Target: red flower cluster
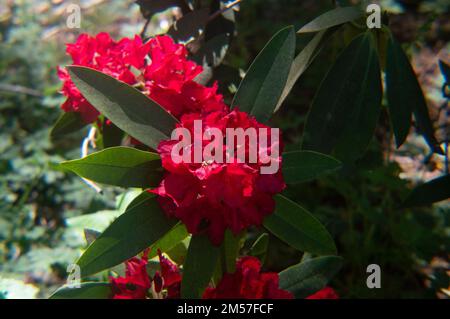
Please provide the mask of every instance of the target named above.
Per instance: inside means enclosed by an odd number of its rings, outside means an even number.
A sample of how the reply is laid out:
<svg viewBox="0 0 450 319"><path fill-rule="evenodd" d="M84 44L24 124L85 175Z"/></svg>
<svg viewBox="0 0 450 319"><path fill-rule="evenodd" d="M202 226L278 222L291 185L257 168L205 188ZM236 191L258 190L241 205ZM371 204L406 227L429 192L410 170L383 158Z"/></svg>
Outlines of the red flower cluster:
<svg viewBox="0 0 450 319"><path fill-rule="evenodd" d="M230 112L218 111L201 116L203 131L213 128L220 130L225 137L226 130L238 128L245 130L249 128L255 128L259 138L259 128L267 129L267 146L265 150L257 149L261 155L256 163L237 163L237 147L245 147L245 154L258 145L252 145L248 142L243 145L234 144L234 164L227 160L222 163L218 163L214 161L194 162L192 158L194 151L194 144L184 147L183 152L190 153L191 161L187 163L182 160L173 161L172 150L179 141L169 140L159 143L158 151L162 160L162 164L166 171L164 178L159 187L151 191L159 195L159 201L168 216L180 219L186 226L189 232L195 234L202 232L206 232L213 243L218 245L222 242L225 230L229 229L235 234L252 225L261 225L264 217L272 213L275 205L273 195L280 192L284 189L285 185L280 169L276 174L260 174L260 168L265 165L260 161L264 158L263 154L271 154L271 149L276 146L281 154L282 145L275 145L270 135L271 130L244 112L234 110ZM188 129L194 137L194 120L199 119L198 115L191 115L182 116L179 126ZM203 139L203 149L212 141L208 139ZM223 144L223 154L227 154L227 145ZM277 156L276 161L281 165L281 156Z"/></svg>
<svg viewBox="0 0 450 319"><path fill-rule="evenodd" d="M259 260L254 257L243 257L237 262L235 273L231 274L225 273L216 288L207 288L203 295L203 299L293 299L294 296L289 292L279 288L278 273L261 273L261 265Z"/></svg>
<svg viewBox="0 0 450 319"><path fill-rule="evenodd" d="M141 259L134 257L125 263L126 269L125 277L120 277L116 278L112 277L110 279L112 287L113 299L146 299L151 288L152 290L153 297L160 298L180 298L180 292L181 276L178 267L162 255L161 251L158 251L161 273L157 271L152 279L147 272L148 254L148 250L144 252L144 253ZM165 291L163 296L162 290Z"/></svg>
<svg viewBox="0 0 450 319"><path fill-rule="evenodd" d="M111 277L110 280L112 285L113 299L145 299L149 290L151 286L151 282L146 270L147 262L147 256L145 252L141 260L135 257L129 260L125 263L126 269L125 277L116 277L118 278Z"/></svg>
<svg viewBox="0 0 450 319"><path fill-rule="evenodd" d="M131 85L141 84L142 90L175 116L178 117L186 113L225 109L222 97L216 93L217 87L208 88L194 82L194 78L202 71L202 67L187 59L188 52L184 46L176 43L168 36L158 36L144 43L138 35L134 39L124 38L116 43L107 33L100 33L94 37L84 34L80 35L75 43L67 45L66 51L71 57L74 65L90 67L116 78ZM64 82L62 92L68 98L61 107L66 112L79 112L86 123L94 122L100 113L83 97L71 80L67 70L58 67L58 76Z"/></svg>
<svg viewBox="0 0 450 319"><path fill-rule="evenodd" d="M307 299L339 299L339 297L337 293L330 287L325 287L325 288L306 298Z"/></svg>

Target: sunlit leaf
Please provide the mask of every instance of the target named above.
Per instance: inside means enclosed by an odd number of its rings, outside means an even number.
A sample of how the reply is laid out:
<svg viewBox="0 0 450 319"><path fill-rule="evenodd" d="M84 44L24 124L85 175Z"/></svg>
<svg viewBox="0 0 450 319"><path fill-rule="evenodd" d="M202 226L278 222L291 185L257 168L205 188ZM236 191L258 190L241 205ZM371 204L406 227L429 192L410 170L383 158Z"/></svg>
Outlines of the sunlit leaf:
<svg viewBox="0 0 450 319"><path fill-rule="evenodd" d="M127 147L113 147L89 155L81 159L67 161L59 164L64 168L72 171L82 177L98 183L113 185L124 187L135 187L146 188L156 186L160 183L162 176L162 171L160 158L158 154L143 151Z"/></svg>
<svg viewBox="0 0 450 319"><path fill-rule="evenodd" d="M162 139L168 139L177 122L177 120L159 105L141 92L125 83L118 80L110 76L90 68L78 66L69 66L68 69L72 80L76 86L87 100L102 114L110 120L118 127L133 137L152 148L156 149Z"/></svg>
<svg viewBox="0 0 450 319"><path fill-rule="evenodd" d="M338 7L323 14L313 20L301 28L297 33L305 33L321 31L322 30L345 23L355 20L363 16L363 11L356 7Z"/></svg>

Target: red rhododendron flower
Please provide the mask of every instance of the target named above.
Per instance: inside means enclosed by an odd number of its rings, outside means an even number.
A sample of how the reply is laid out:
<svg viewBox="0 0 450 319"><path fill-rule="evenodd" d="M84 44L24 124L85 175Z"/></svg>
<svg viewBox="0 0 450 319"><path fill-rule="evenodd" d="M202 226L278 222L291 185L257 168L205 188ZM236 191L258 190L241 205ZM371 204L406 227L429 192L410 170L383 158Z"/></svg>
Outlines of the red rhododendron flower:
<svg viewBox="0 0 450 319"><path fill-rule="evenodd" d="M236 270L233 274L225 273L216 288L207 288L203 295L203 299L293 299L293 295L289 292L279 288L279 279L277 273L261 273L261 263L257 258L248 256L240 259L236 265Z"/></svg>
<svg viewBox="0 0 450 319"><path fill-rule="evenodd" d="M330 287L325 287L325 288L306 298L307 299L339 299L339 297L337 293Z"/></svg>
<svg viewBox="0 0 450 319"><path fill-rule="evenodd" d="M113 299L145 299L149 290L151 286L151 282L146 270L147 260L147 255L145 252L141 259L135 257L129 260L125 264L126 268L126 272L125 277L120 277L116 278L112 277L110 279L112 286L113 295Z"/></svg>
<svg viewBox="0 0 450 319"><path fill-rule="evenodd" d="M148 53L150 49L149 43L144 44L138 35L133 39L125 38L117 42L112 39L107 33L99 33L96 37L92 37L86 34L81 34L75 43L67 45L66 53L71 56L74 65L86 66L97 70L114 77L129 84L135 84L137 81L135 75L131 72L130 67L132 66L137 69L143 68L145 64L145 57ZM58 67L58 76L64 82L62 92L68 98L61 108L66 112L79 112L86 123L93 122L98 117L99 113L80 93L71 80L67 70Z"/></svg>
<svg viewBox="0 0 450 319"><path fill-rule="evenodd" d="M160 293L163 289L167 290L166 298L174 299L180 297L181 281L181 275L177 265L173 263L168 259L162 255L161 251L158 251L159 258L160 262L161 273L156 273L154 277L155 289L156 293Z"/></svg>
<svg viewBox="0 0 450 319"><path fill-rule="evenodd" d="M281 152L281 146L270 136L271 132L268 127L260 123L246 113L235 110L230 112L216 111L200 117L196 114L182 116L179 127L189 130L194 137L194 121L201 118L203 130L217 129L225 136L228 128L256 129L258 139L260 135L258 129L265 129L268 134L266 147L258 147L247 141L244 145L234 144L234 164L227 161L220 163L213 161L194 162L193 157L195 152L193 143L183 148L191 161L177 160L172 157L173 149L179 142L175 140L165 140L160 143L158 149L166 173L159 187L151 191L159 195L159 201L168 216L180 219L191 233L207 232L212 242L217 245L221 243L226 229L230 229L233 233L237 234L251 225L261 225L264 217L272 213L274 209L273 195L282 191L285 186L280 168L275 174L261 174L260 169L265 166L263 162L264 154L271 154L275 147ZM254 164L249 161L237 162L238 148L245 150L247 160L250 151L256 151L261 154ZM207 137L203 142L203 150L211 142ZM281 166L281 156L277 155L274 160ZM225 144L221 147L225 155L229 150Z"/></svg>
<svg viewBox="0 0 450 319"><path fill-rule="evenodd" d="M117 277L119 278L110 277L113 294L113 299L146 299L149 293L149 289L153 289L151 292L154 298L180 298L181 275L177 265L173 263L167 258L163 256L159 249L158 254L160 262L160 272L157 271L152 279L147 272L148 254L148 250L146 250L141 259L135 257L125 263L126 269L126 273L125 277ZM165 290L164 294L161 293Z"/></svg>
<svg viewBox="0 0 450 319"><path fill-rule="evenodd" d="M67 52L71 57L74 65L90 67L109 75L131 85L142 84L141 89L163 107L177 117L185 113L198 112L207 112L226 108L221 96L216 93L217 87L208 88L195 82L194 78L202 71L202 67L191 61L187 60L188 53L184 45L176 44L169 36L158 36L144 43L138 35L133 39L125 38L116 42L106 33L101 33L94 37L84 34L80 35L75 43L67 45ZM58 68L58 76L64 82L62 92L68 98L61 107L66 112L79 112L86 123L95 121L99 113L81 94L72 82L66 69ZM130 70L133 66L135 73Z"/></svg>

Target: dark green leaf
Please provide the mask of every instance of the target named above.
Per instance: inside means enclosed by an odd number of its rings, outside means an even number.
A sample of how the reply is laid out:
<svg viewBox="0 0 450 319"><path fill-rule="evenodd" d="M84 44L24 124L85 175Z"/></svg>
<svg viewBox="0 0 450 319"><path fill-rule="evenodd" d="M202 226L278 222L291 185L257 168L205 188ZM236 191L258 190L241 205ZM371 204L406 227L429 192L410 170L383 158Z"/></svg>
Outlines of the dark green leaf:
<svg viewBox="0 0 450 319"><path fill-rule="evenodd" d="M159 185L162 175L161 162L158 154L143 151L127 147L113 147L89 155L81 159L67 161L59 164L64 168L72 171L84 178L100 183L125 187L133 187L146 188Z"/></svg>
<svg viewBox="0 0 450 319"><path fill-rule="evenodd" d="M224 236L224 240L222 244L222 257L224 260L224 270L229 273L235 273L235 267L236 261L239 255L239 252L241 247L241 243L242 235L235 236L229 229L227 229Z"/></svg>
<svg viewBox="0 0 450 319"><path fill-rule="evenodd" d="M359 8L355 7L338 7L321 15L301 28L297 33L304 33L315 32L327 29L331 27L346 23L357 19L363 16L363 12Z"/></svg>
<svg viewBox="0 0 450 319"><path fill-rule="evenodd" d="M270 232L294 248L299 250L321 255L326 254L336 254L336 248L333 239L324 226L311 214L296 203L281 195L276 195L275 199L276 203L275 212L267 217L265 219L263 224Z"/></svg>
<svg viewBox="0 0 450 319"><path fill-rule="evenodd" d="M450 198L450 175L447 174L423 184L414 189L404 202L404 206L408 207L419 206L424 206Z"/></svg>
<svg viewBox="0 0 450 319"><path fill-rule="evenodd" d="M187 41L191 39L199 36L200 31L204 29L209 17L209 8L203 8L188 13L184 15L173 24L167 33L177 42L182 41Z"/></svg>
<svg viewBox="0 0 450 319"><path fill-rule="evenodd" d="M192 59L201 65L206 66L216 67L216 66L220 65L224 58L228 49L229 43L229 36L225 34L220 34L206 42L202 45L198 52L196 52Z"/></svg>
<svg viewBox="0 0 450 319"><path fill-rule="evenodd" d="M292 26L281 30L269 41L253 62L250 67L240 85L232 103L232 108L237 107L241 110L255 116L258 121L265 122L270 118L276 107L286 84L294 56L295 46L295 34Z"/></svg>
<svg viewBox="0 0 450 319"><path fill-rule="evenodd" d="M398 42L391 36L388 41L386 68L386 85L387 95L390 117L397 146L400 147L405 140L410 130L412 114L414 108L414 104L418 103L413 92L417 87L417 82L414 75L411 77L413 73L409 60Z"/></svg>
<svg viewBox="0 0 450 319"><path fill-rule="evenodd" d="M118 127L133 137L145 144L155 149L161 140L169 138L177 120L166 111L159 105L141 92L125 83L118 80L110 76L86 67L76 66L69 66L68 69L72 80L83 95L98 111L113 122Z"/></svg>
<svg viewBox="0 0 450 319"><path fill-rule="evenodd" d="M319 50L318 47L326 31L327 30L317 33L313 38L305 47L295 58L293 61L286 84L284 88L281 96L274 111L275 112L280 108L283 102L290 92L294 85L300 77L306 70L312 62L316 56Z"/></svg>
<svg viewBox="0 0 450 319"><path fill-rule="evenodd" d="M325 256L317 258L311 259L288 268L285 270L279 273L279 282L280 288L289 291L294 294L296 298L302 299L307 297L324 288L335 274L339 271L342 266L342 258L335 256Z"/></svg>
<svg viewBox="0 0 450 319"><path fill-rule="evenodd" d="M262 262L260 263L264 263L266 256L268 246L269 242L269 236L267 233L263 233L262 235L258 237L251 247L249 253L249 255L256 257Z"/></svg>
<svg viewBox="0 0 450 319"><path fill-rule="evenodd" d="M75 132L80 130L88 124L83 121L81 115L76 112L64 112L58 119L56 123L52 129L50 133L51 138L57 138L64 135Z"/></svg>
<svg viewBox="0 0 450 319"><path fill-rule="evenodd" d="M164 11L172 7L180 7L183 12L189 12L190 10L185 0L137 0L136 2L140 7L141 12L143 16L147 19L151 18L155 14Z"/></svg>
<svg viewBox="0 0 450 319"><path fill-rule="evenodd" d="M381 108L382 90L379 62L371 33L366 33L356 37L337 59L321 84L314 98L306 123L302 149L328 154L334 153L339 160L353 161L362 156L372 138L375 127L377 123Z"/></svg>
<svg viewBox="0 0 450 319"><path fill-rule="evenodd" d="M341 167L341 162L330 156L311 151L296 151L292 152L283 153L283 166L282 164L283 175L286 183L296 183L308 181L336 170Z"/></svg>
<svg viewBox="0 0 450 319"><path fill-rule="evenodd" d="M124 132L117 127L117 126L112 123L107 124L105 119L103 126L102 127L101 134L102 144L103 148L107 148L121 145L123 137L124 137Z"/></svg>
<svg viewBox="0 0 450 319"><path fill-rule="evenodd" d="M217 264L220 252L220 248L213 245L212 244L207 236L199 235L192 237L190 243L185 263L183 267L183 275L181 287L181 298L196 299L201 298L204 290L210 282Z"/></svg>
<svg viewBox="0 0 450 319"><path fill-rule="evenodd" d="M72 288L65 286L61 287L50 296L50 299L107 299L111 297L112 293L110 284L105 282L88 282L84 283L81 283L79 288L74 287Z"/></svg>
<svg viewBox="0 0 450 319"><path fill-rule="evenodd" d="M176 222L167 218L165 214L160 208L155 196L147 192L144 192L131 202L124 213L115 220L88 248L76 263L80 266L82 278L88 276L117 265L131 258L153 244L173 228Z"/></svg>

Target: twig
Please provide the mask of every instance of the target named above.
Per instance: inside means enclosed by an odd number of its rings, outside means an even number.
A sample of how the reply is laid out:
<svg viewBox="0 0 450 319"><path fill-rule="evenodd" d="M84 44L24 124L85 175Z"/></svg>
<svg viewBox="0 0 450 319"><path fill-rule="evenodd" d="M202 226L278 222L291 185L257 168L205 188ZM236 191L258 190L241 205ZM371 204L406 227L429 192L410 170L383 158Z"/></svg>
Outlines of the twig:
<svg viewBox="0 0 450 319"><path fill-rule="evenodd" d="M239 4L243 0L236 0L229 4L228 4L222 8L223 9L217 11L210 16L208 20L208 22L212 21L213 20L228 10Z"/></svg>
<svg viewBox="0 0 450 319"><path fill-rule="evenodd" d="M88 154L88 149L90 144L92 148L96 148L95 140L96 130L97 132L96 127L92 126L89 132L87 137L83 139L82 145L81 148L81 158L85 158ZM86 184L94 189L97 193L102 194L103 192L101 188L96 184L90 180L86 179L87 178L82 178L82 179Z"/></svg>
<svg viewBox="0 0 450 319"><path fill-rule="evenodd" d="M144 38L149 25L151 19L149 18L147 18L145 23L140 34L140 36L143 40Z"/></svg>
<svg viewBox="0 0 450 319"><path fill-rule="evenodd" d="M18 85L4 84L0 84L0 91L4 91L9 92L23 94L29 95L37 97L43 97L43 95L38 91L33 89Z"/></svg>

